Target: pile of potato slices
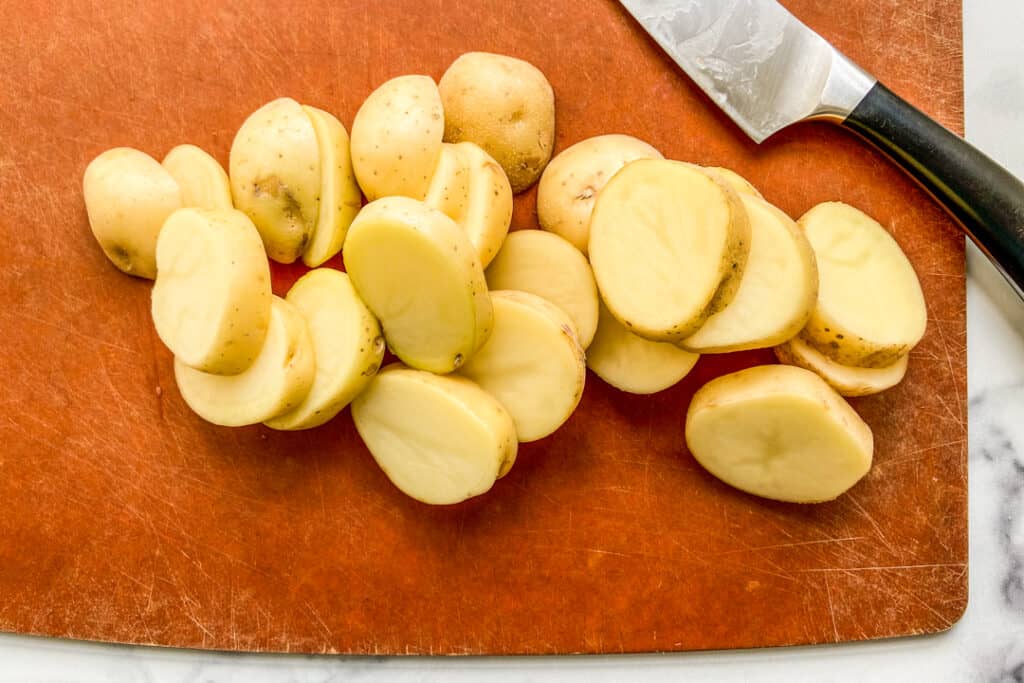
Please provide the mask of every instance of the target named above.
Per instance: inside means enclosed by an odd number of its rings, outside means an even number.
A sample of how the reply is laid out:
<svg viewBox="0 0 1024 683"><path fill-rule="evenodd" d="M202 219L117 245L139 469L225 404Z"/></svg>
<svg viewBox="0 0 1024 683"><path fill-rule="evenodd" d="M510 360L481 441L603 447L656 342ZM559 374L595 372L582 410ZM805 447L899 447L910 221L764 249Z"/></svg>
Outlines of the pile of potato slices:
<svg viewBox="0 0 1024 683"><path fill-rule="evenodd" d="M771 347L780 362L717 377L697 391L681 428L695 460L720 480L754 495L802 504L834 499L859 481L872 466L872 431L843 398L880 392L901 382L927 321L925 302L914 269L888 231L860 210L839 202L820 203L795 222L736 172L667 159L649 143L618 132L578 141L553 158L555 103L552 87L537 67L514 57L477 52L456 59L438 82L425 75L400 76L381 84L362 104L349 129L326 111L284 97L267 103L241 123L231 148L227 172L212 156L192 145L177 146L160 162L136 149L118 148L101 153L85 170L83 192L91 230L109 260L126 274L153 279L151 320L172 355L178 391L196 415L229 428L260 423L282 431L322 426L349 405L356 428L381 469L402 492L427 504L453 504L486 492L514 465L518 444L546 438L568 420L582 398L588 369L623 393L650 394L672 387L690 372L701 355ZM537 229L509 231L514 195L537 183ZM310 268L282 298L272 292L270 262L300 261ZM345 272L322 265L340 252ZM398 361L381 368L387 349Z"/></svg>

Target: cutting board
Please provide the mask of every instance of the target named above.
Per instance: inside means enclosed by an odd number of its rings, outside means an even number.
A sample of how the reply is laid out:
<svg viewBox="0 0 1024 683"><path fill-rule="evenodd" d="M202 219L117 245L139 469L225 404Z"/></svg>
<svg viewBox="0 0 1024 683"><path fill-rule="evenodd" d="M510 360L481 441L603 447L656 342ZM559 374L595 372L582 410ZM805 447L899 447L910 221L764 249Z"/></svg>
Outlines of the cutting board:
<svg viewBox="0 0 1024 683"><path fill-rule="evenodd" d="M801 124L757 148L717 112L612 0L331 2L28 2L8 6L0 31L4 84L0 91L0 242L0 630L93 640L252 651L426 654L633 652L819 643L943 631L965 609L967 585L964 254L962 236L922 192L859 140L824 124ZM149 282L121 275L105 260L88 230L80 185L87 161L109 146L133 145L159 158L179 142L199 143L225 163L234 132L251 111L283 94L334 112L348 125L366 94L389 77L409 72L439 76L456 56L469 49L509 53L532 61L549 76L557 98L557 150L593 134L621 131L649 140L669 157L732 167L752 180L769 199L796 217L819 201L839 199L860 206L890 228L920 274L930 313L927 335L912 355L907 380L889 393L852 402L876 433L875 465L863 482L833 503L805 506L770 503L733 490L705 473L685 449L682 425L690 396L702 383L725 372L773 360L767 351L703 358L682 384L652 397L626 396L589 374L581 408L555 436L522 447L516 467L485 496L451 507L424 507L394 489L359 441L347 412L316 431L281 434L262 427L227 429L205 424L187 410L174 386L171 357L156 337L149 316ZM953 129L961 128L961 20L958 0L854 0L838 3L791 0L791 10L917 105ZM514 227L536 227L532 194L517 198ZM282 295L301 267L276 269L275 290Z"/></svg>

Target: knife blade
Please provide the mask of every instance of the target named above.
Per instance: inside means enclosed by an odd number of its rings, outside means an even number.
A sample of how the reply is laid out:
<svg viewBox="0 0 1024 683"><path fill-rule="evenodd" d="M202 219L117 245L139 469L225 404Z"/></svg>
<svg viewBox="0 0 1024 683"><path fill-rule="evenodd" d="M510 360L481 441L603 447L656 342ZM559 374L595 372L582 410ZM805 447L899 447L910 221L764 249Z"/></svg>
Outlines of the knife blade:
<svg viewBox="0 0 1024 683"><path fill-rule="evenodd" d="M760 143L779 130L802 121L820 119L840 124L864 138L905 170L955 218L965 232L993 262L1020 297L1024 300L1024 184L990 158L899 97L774 0L619 0L622 5L693 81L754 141Z"/></svg>

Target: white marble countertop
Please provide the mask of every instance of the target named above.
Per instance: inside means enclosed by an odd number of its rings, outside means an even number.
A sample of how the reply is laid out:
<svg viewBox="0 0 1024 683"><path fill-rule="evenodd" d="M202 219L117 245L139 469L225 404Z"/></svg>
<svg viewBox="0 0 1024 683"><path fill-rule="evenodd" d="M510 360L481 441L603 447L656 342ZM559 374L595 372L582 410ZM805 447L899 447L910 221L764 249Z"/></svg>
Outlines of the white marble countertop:
<svg viewBox="0 0 1024 683"><path fill-rule="evenodd" d="M968 307L969 427L970 601L964 618L947 633L925 637L843 645L749 651L638 656L518 658L425 658L405 659L243 655L102 645L0 634L0 682L99 681L273 681L320 682L356 679L371 681L475 681L487 675L506 680L585 681L666 681L689 677L704 681L989 681L1024 681L1024 308L976 250L969 255ZM1024 43L1018 32L1024 24L1024 4L1019 0L964 0L967 138L1024 178Z"/></svg>

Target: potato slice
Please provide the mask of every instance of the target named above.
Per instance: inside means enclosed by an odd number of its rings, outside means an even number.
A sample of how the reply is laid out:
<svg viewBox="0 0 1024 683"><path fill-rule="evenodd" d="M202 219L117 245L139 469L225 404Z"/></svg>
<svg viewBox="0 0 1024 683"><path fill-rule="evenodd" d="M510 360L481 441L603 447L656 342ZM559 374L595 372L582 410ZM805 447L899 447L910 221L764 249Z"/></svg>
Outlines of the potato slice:
<svg viewBox="0 0 1024 683"><path fill-rule="evenodd" d="M321 170L318 219L310 240L302 255L303 263L310 267L319 266L339 252L342 247L349 226L362 205L362 197L354 175L350 157L348 133L338 119L328 112L304 104L303 109L312 124L317 140Z"/></svg>
<svg viewBox="0 0 1024 683"><path fill-rule="evenodd" d="M818 278L813 251L802 232L793 220L779 209L750 194L741 194L741 198L750 220L751 233L749 257L738 289L730 304L707 319L697 332L680 342L681 347L697 353L719 353L776 346L798 334L813 311L817 296Z"/></svg>
<svg viewBox="0 0 1024 683"><path fill-rule="evenodd" d="M368 449L389 479L405 494L424 503L436 505L454 504L488 491L514 464L518 446L513 423L508 413L495 398L469 380L455 375L441 376L392 364L382 370L352 404L352 415L357 429Z"/></svg>
<svg viewBox="0 0 1024 683"><path fill-rule="evenodd" d="M493 325L493 313L483 273L475 251L461 228L443 213L407 197L387 197L367 204L352 223L344 248L344 264L358 293L380 321L388 344L393 352L409 366L438 373L450 372L459 367L486 341Z"/></svg>
<svg viewBox="0 0 1024 683"><path fill-rule="evenodd" d="M280 98L265 105L248 117L235 136L229 156L229 170L234 206L248 215L259 231L270 258L281 263L292 263L303 253L319 219L319 198L321 190L321 165L318 141L313 125L301 106L292 98Z"/></svg>
<svg viewBox="0 0 1024 683"><path fill-rule="evenodd" d="M608 312L607 308L601 303L598 327L594 338L586 353L586 365L606 382L619 390L635 394L652 394L673 386L688 374L699 359L699 355L684 350L670 343L650 341L632 333Z"/></svg>
<svg viewBox="0 0 1024 683"><path fill-rule="evenodd" d="M186 208L174 212L165 222L158 241L156 258L158 273L152 292L152 315L156 330L162 341L183 364L204 372L226 375L240 374L254 363L264 342L271 314L271 283L269 266L259 235L251 221L237 210L209 210Z"/></svg>
<svg viewBox="0 0 1024 683"><path fill-rule="evenodd" d="M309 272L297 281L288 292L286 300L294 305L305 318L312 342L316 364L316 372L312 386L304 400L291 411L266 422L267 426L281 430L295 430L312 428L323 424L335 416L360 393L376 373L382 361L385 345L378 322L356 293L347 274L328 268L320 268Z"/></svg>
<svg viewBox="0 0 1024 683"><path fill-rule="evenodd" d="M522 192L537 180L551 156L554 137L555 107L553 89L542 72L526 61L508 56L483 52L470 52L460 56L449 66L438 84L444 111L444 141L449 142L472 142L477 144L500 164L508 178L514 193Z"/></svg>
<svg viewBox="0 0 1024 683"><path fill-rule="evenodd" d="M752 494L780 501L806 503L832 500L849 489L867 473L872 463L873 439L870 428L844 400L816 374L804 369L785 365L770 365L750 368L714 379L696 393L688 409L685 431L688 448L700 464L725 483Z"/></svg>
<svg viewBox="0 0 1024 683"><path fill-rule="evenodd" d="M462 155L455 144L443 143L437 166L423 201L428 206L444 213L458 223L464 219L469 202L470 184L470 174L463 161Z"/></svg>
<svg viewBox="0 0 1024 683"><path fill-rule="evenodd" d="M176 381L182 397L192 410L205 420L218 425L235 427L264 422L291 410L301 403L313 384L315 373L314 351L306 323L301 314L292 304L275 296L272 301L270 322L265 341L254 363L245 371L237 375L228 376L205 373L190 367L176 357L174 366Z"/></svg>
<svg viewBox="0 0 1024 683"><path fill-rule="evenodd" d="M734 189L738 194L752 196L763 200L763 196L757 188L745 178L731 169L720 167L704 167L706 171L712 172Z"/></svg>
<svg viewBox="0 0 1024 683"><path fill-rule="evenodd" d="M740 282L749 251L750 228L745 209L736 192L697 166L674 161L641 159L628 164L612 178L598 196L591 221L589 255L600 293L610 312L636 334L655 341L679 342L694 333L709 317L729 304Z"/></svg>
<svg viewBox="0 0 1024 683"><path fill-rule="evenodd" d="M175 147L165 156L161 164L176 181L181 189L183 206L207 209L233 209L230 184L228 176L219 162L209 154L195 145L184 144Z"/></svg>
<svg viewBox="0 0 1024 683"><path fill-rule="evenodd" d="M816 373L841 395L852 397L865 396L881 392L893 387L902 381L908 368L908 356L903 356L891 365L879 368L864 368L841 365L823 355L798 337L796 337L774 348L776 357L783 363L804 368Z"/></svg>
<svg viewBox="0 0 1024 683"><path fill-rule="evenodd" d="M409 75L391 79L372 92L358 110L351 127L351 150L353 166L358 183L369 200L390 196L404 196L423 200L440 157L444 125L444 113L437 85L429 76Z"/></svg>
<svg viewBox="0 0 1024 683"><path fill-rule="evenodd" d="M908 353L922 338L926 328L927 310L918 278L905 254L889 233L874 220L854 207L838 202L827 202L812 208L799 221L816 255L820 284L816 307L801 335L810 345L829 358L845 365L877 368L891 365Z"/></svg>
<svg viewBox="0 0 1024 683"><path fill-rule="evenodd" d="M545 169L538 184L537 203L537 214L540 227L563 237L585 254L588 250L590 217L598 194L612 176L627 163L639 159L663 159L660 152L649 144L631 136L619 134L608 134L585 139L570 146L555 156Z"/></svg>
<svg viewBox="0 0 1024 683"><path fill-rule="evenodd" d="M508 235L501 250L485 272L490 290L517 290L537 295L558 306L571 318L581 347L587 348L594 336L598 322L598 294L592 271L585 257L570 243L556 234L537 230L519 230Z"/></svg>
<svg viewBox="0 0 1024 683"><path fill-rule="evenodd" d="M482 265L486 268L501 248L509 230L513 208L513 192L507 176L495 160L475 143L463 142L453 145L462 158L462 162L468 173L469 191L465 215L460 219L460 224L476 249Z"/></svg>
<svg viewBox="0 0 1024 683"><path fill-rule="evenodd" d="M494 329L489 339L478 352L463 365L459 372L474 381L499 400L513 418L519 442L535 441L552 433L569 418L581 399L585 381L584 353L577 340L571 319L560 309L542 298L525 292L499 291L490 293L494 309Z"/></svg>
<svg viewBox="0 0 1024 683"><path fill-rule="evenodd" d="M182 206L182 195L178 184L168 171L146 153L130 148L113 148L102 153L92 160L86 169L83 180L83 193L91 231L107 257L122 273L152 279L156 276L156 248L157 238L164 221L171 213Z"/></svg>

